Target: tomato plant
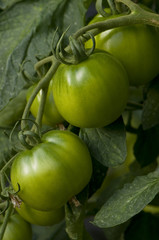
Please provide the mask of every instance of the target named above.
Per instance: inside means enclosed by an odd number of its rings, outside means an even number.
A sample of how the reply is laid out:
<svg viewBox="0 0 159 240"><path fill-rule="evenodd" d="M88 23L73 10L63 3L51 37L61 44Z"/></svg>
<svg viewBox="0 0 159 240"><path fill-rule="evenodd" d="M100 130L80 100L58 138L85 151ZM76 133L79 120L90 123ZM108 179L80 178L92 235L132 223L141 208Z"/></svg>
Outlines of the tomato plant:
<svg viewBox="0 0 159 240"><path fill-rule="evenodd" d="M20 153L14 161L11 170L11 181L14 189L16 190L19 183L20 187L19 196L29 206L38 210L46 211L62 207L65 203L82 190L86 186L90 179L92 172L92 162L87 148L80 138L71 132L55 130L56 131L51 131L43 135L41 142L30 150L25 151ZM82 176L80 175L82 170Z"/></svg>
<svg viewBox="0 0 159 240"><path fill-rule="evenodd" d="M15 214L10 217L6 228L5 231L4 235L3 240L23 240L21 239L28 240L32 240L32 232L31 227L19 214ZM0 228L1 230L1 226L0 224Z"/></svg>
<svg viewBox="0 0 159 240"><path fill-rule="evenodd" d="M151 26L140 24L135 24L137 25L125 26L111 29L103 32L95 36L96 44L96 48L101 49L107 51L119 59L125 68L128 74L130 84L136 86L144 84L152 80L159 72L159 67L158 63L159 59L159 47L158 43L159 39L159 30L156 28ZM90 23L90 24L94 23L108 19L112 19L123 15L117 15L109 16L106 18L99 16L101 15L96 15ZM86 47L91 47L91 42L90 40L86 43ZM109 10L106 11L109 13Z"/></svg>
<svg viewBox="0 0 159 240"><path fill-rule="evenodd" d="M42 120L42 124L45 124L51 126L55 126L55 125L63 122L64 120L60 114L59 113L56 107L53 96L52 91L52 80L49 85L48 91L46 99L46 103L45 105L44 112ZM33 102L30 110L34 117L38 116L37 115L40 103L42 94L42 90L40 90ZM34 85L28 89L27 95L27 99L28 101L32 93L36 86L36 84Z"/></svg>
<svg viewBox="0 0 159 240"><path fill-rule="evenodd" d="M59 223L64 217L64 208L60 208L55 210L47 211L40 211L32 208L22 202L22 205L21 203L20 208L16 208L16 209L19 214L24 219L28 222L32 224L44 226L50 226Z"/></svg>
<svg viewBox="0 0 159 240"><path fill-rule="evenodd" d="M53 93L56 105L58 109L61 114L67 121L73 125L80 127L101 127L109 124L116 120L120 116L126 105L128 96L128 80L127 75L125 70L118 60L109 54L103 51L98 51L93 54L86 60L76 65L66 66L68 65L61 64L58 69L53 79Z"/></svg>
<svg viewBox="0 0 159 240"><path fill-rule="evenodd" d="M21 218L22 222L13 225L7 240L14 240L14 233L16 233L15 239L31 239L30 222L32 230L32 239L37 240L76 240L88 240L96 238L106 240L138 240L158 240L159 233L158 222L159 196L159 88L159 8L157 0L61 0L35 1L15 0L7 1L1 0L0 5L0 151L0 210L1 214L0 219L0 240L4 240L2 236L6 227L6 234L16 216ZM106 6L107 15L103 11ZM36 121L32 121L32 117L36 117ZM94 18L90 24L85 24ZM29 233L24 230L29 228ZM96 12L102 14L96 16ZM10 216L14 212L19 213ZM23 223L28 227L24 228Z"/></svg>

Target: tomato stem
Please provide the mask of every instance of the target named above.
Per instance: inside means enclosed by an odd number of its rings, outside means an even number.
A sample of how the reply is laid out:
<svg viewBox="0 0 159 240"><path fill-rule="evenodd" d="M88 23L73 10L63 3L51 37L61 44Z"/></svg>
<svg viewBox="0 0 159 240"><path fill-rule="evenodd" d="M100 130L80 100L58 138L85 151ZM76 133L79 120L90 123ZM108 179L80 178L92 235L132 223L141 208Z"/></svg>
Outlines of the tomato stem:
<svg viewBox="0 0 159 240"><path fill-rule="evenodd" d="M107 0L108 4L109 5L113 15L117 14L117 10L115 4L113 0Z"/></svg>
<svg viewBox="0 0 159 240"><path fill-rule="evenodd" d="M2 240L5 232L5 230L7 226L8 221L12 212L13 206L11 202L7 210L6 211L5 215L1 228L0 236L0 240Z"/></svg>
<svg viewBox="0 0 159 240"><path fill-rule="evenodd" d="M102 4L103 0L96 0L96 9L98 13L104 17L106 17L108 14L104 11L103 6Z"/></svg>
<svg viewBox="0 0 159 240"><path fill-rule="evenodd" d="M26 119L28 116L30 108L36 96L40 90L41 89L45 87L49 82L51 79L53 75L56 71L58 67L60 64L60 62L55 59L54 58L54 63L52 64L50 68L46 74L39 82L33 92L27 103L23 113L22 119L23 119ZM24 122L23 120L21 122L21 128L22 130L27 128L27 124L25 120Z"/></svg>
<svg viewBox="0 0 159 240"><path fill-rule="evenodd" d="M4 175L4 173L13 161L14 159L19 153L15 154L5 165L5 167L4 165L0 171L1 176L3 173ZM1 183L2 185L2 182Z"/></svg>
<svg viewBox="0 0 159 240"><path fill-rule="evenodd" d="M126 15L111 19L107 19L103 21L91 24L84 27L78 30L73 36L75 39L85 34L87 31L91 31L91 34L95 36L96 35L103 31L114 28L124 26L135 24L145 24L154 26L159 27L159 15L151 12L149 12L143 9L138 5L128 0L116 0L117 4L118 3L122 2L123 3L129 7L131 11L131 13ZM86 41L84 38L83 41Z"/></svg>
<svg viewBox="0 0 159 240"><path fill-rule="evenodd" d="M35 71L36 71L40 78L42 77L42 73L40 69L43 65L50 62L53 63L53 56L48 56L50 57L47 57L37 62L34 66Z"/></svg>

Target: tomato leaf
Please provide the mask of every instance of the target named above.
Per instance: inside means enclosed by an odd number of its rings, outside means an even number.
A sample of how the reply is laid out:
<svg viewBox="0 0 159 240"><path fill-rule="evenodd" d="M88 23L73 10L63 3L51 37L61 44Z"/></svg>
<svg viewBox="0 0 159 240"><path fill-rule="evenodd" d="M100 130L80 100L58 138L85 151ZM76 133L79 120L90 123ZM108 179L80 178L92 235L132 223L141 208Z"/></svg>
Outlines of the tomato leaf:
<svg viewBox="0 0 159 240"><path fill-rule="evenodd" d="M75 0L68 1L66 0L47 0L49 1L37 0L33 1L29 0L27 1L19 2L0 14L0 51L1 55L0 62L0 97L0 110L8 103L10 99L16 96L26 84L24 77L22 75L20 66L24 61L29 60L24 66L25 70L31 75L35 75L34 65L37 61L36 56L42 58L49 55L51 51L51 44L54 31L58 26L60 30L60 35L71 23L69 34L73 32L84 24L84 15L86 10L81 1Z"/></svg>
<svg viewBox="0 0 159 240"><path fill-rule="evenodd" d="M144 103L142 119L143 129L146 130L155 126L158 124L159 124L159 80L159 76L157 80L153 82L149 89L147 94L147 98Z"/></svg>
<svg viewBox="0 0 159 240"><path fill-rule="evenodd" d="M142 239L147 240L151 239L156 240L158 240L159 232L159 227L158 229L159 223L159 218L156 216L149 213L146 213L142 211L142 212L135 216L132 220L125 233L124 238L126 240L140 240Z"/></svg>
<svg viewBox="0 0 159 240"><path fill-rule="evenodd" d="M109 167L114 167L119 165L123 163L125 160L127 152L126 149L126 139L125 128L123 122L121 118L120 118L112 124L106 127L102 128L87 128L81 129L80 133L80 137L85 141L90 151L91 155L103 165Z"/></svg>
<svg viewBox="0 0 159 240"><path fill-rule="evenodd" d="M148 203L152 201L152 200L159 191L159 169L158 167L155 171L143 176L139 176L135 178L133 182L125 184L123 188L115 192L103 206L97 214L95 215L94 224L102 228L106 228L115 226L124 222L125 222L133 216L140 212Z"/></svg>
<svg viewBox="0 0 159 240"><path fill-rule="evenodd" d="M152 128L144 131L141 126L140 128L139 126L138 137L137 135L137 140L134 146L134 154L136 158L136 160L140 163L141 167L147 166L147 165L156 160L156 159L159 154L158 142L159 136L159 125L157 126Z"/></svg>

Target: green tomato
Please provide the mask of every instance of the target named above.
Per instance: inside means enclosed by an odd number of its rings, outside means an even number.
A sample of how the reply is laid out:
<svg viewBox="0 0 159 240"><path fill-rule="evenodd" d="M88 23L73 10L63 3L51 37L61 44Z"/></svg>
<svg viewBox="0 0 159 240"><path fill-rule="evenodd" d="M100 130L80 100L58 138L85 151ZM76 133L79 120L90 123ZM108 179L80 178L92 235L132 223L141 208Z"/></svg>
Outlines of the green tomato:
<svg viewBox="0 0 159 240"><path fill-rule="evenodd" d="M3 240L32 240L32 230L30 224L25 221L19 214L15 214L10 217L6 228L5 231L3 238ZM0 230L1 232L1 227L2 223L0 225Z"/></svg>
<svg viewBox="0 0 159 240"><path fill-rule="evenodd" d="M92 174L92 163L89 151L83 141L76 135L68 131L53 130L43 135L41 142L31 149L20 153L14 160L11 170L11 179L12 185L15 190L18 190L18 183L20 186L20 190L18 194L21 199L32 208L43 211L53 210L61 207L75 195L79 193L88 183Z"/></svg>
<svg viewBox="0 0 159 240"><path fill-rule="evenodd" d="M43 226L50 226L59 223L64 217L64 208L60 208L55 210L47 211L41 211L34 209L30 207L26 204L23 201L22 204L21 203L20 208L16 208L16 210L19 214L20 215L28 222L32 224Z"/></svg>
<svg viewBox="0 0 159 240"><path fill-rule="evenodd" d="M138 86L146 83L152 80L159 72L159 63L158 65L159 59L159 30L156 28L148 25L136 24L137 25L132 25L120 27L108 30L101 33L95 36L96 44L96 48L101 49L107 51L119 59L127 71L129 79L130 85ZM106 18L96 15L90 23L94 23L108 19L116 18L121 15L110 16ZM91 48L92 44L90 39L86 44L86 47Z"/></svg>
<svg viewBox="0 0 159 240"><path fill-rule="evenodd" d="M46 101L44 111L42 120L42 124L44 124L50 126L55 126L55 125L63 122L64 120L60 114L59 113L56 107L53 96L52 91L52 80L49 85ZM39 107L42 95L42 90L40 90L33 102L30 110L33 116L36 117L38 112ZM28 101L32 93L36 87L36 85L34 85L28 89L27 96L27 101Z"/></svg>
<svg viewBox="0 0 159 240"><path fill-rule="evenodd" d="M53 78L53 92L56 105L61 115L70 123L75 126L80 127L102 127L111 123L117 119L120 116L126 105L128 96L128 79L127 74L124 68L118 60L114 57L108 53L104 51L98 51L93 53L89 58L83 61L76 65L69 65L61 64L57 70Z"/></svg>

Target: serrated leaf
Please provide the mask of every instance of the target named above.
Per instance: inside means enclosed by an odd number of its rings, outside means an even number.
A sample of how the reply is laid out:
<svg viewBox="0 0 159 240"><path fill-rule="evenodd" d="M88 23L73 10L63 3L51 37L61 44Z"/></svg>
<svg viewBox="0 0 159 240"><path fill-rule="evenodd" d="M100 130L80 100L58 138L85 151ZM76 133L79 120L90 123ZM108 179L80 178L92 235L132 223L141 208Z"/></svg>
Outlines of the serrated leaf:
<svg viewBox="0 0 159 240"><path fill-rule="evenodd" d="M159 138L159 126L154 127L148 130L146 130L144 131L140 125L140 127L138 133L136 142L134 146L134 154L136 158L136 159L142 167L146 166L151 163L154 162L159 154L158 140Z"/></svg>
<svg viewBox="0 0 159 240"><path fill-rule="evenodd" d="M82 2L75 0L67 1L69 0L47 0L49 1L37 0L33 1L29 0L28 1L20 2L16 4L0 15L0 51L1 55L0 62L0 110L8 103L10 99L15 97L19 93L26 83L20 71L20 66L24 61L29 60L25 65L25 70L29 72L32 76L35 72L34 65L37 61L36 56L44 57L49 55L51 51L51 44L54 31L58 25L61 33L71 24L69 34L72 33L84 24L84 15L86 10L83 6Z"/></svg>
<svg viewBox="0 0 159 240"><path fill-rule="evenodd" d="M122 189L115 192L96 215L94 220L94 224L102 228L106 228L115 226L124 222L131 218L133 216L140 212L148 203L152 201L152 200L159 191L159 167L156 171L152 172L147 175L143 176L139 176L135 178L135 180L131 183L125 184L123 188Z"/></svg>
<svg viewBox="0 0 159 240"><path fill-rule="evenodd" d="M148 240L152 239L154 240L158 240L159 236L159 230L158 225L159 227L159 218L149 213L146 213L142 211L142 212L135 216L132 220L125 233L124 238L126 240Z"/></svg>
<svg viewBox="0 0 159 240"><path fill-rule="evenodd" d="M103 165L109 167L114 167L119 165L123 163L125 160L127 152L126 147L126 140L125 127L121 118L120 118L112 124L106 127L102 128L87 128L81 129L80 133L80 137L85 141L90 151L91 155Z"/></svg>
<svg viewBox="0 0 159 240"><path fill-rule="evenodd" d="M147 94L147 98L144 103L143 111L142 120L143 129L146 130L151 128L159 124L159 80L158 78L150 87Z"/></svg>

